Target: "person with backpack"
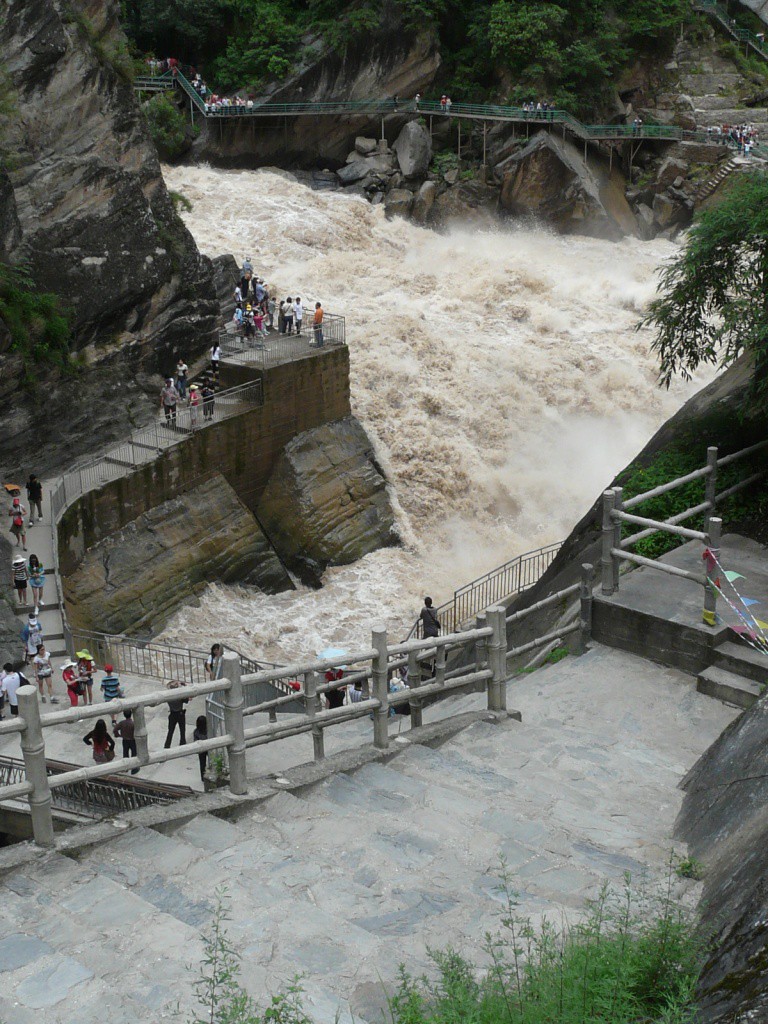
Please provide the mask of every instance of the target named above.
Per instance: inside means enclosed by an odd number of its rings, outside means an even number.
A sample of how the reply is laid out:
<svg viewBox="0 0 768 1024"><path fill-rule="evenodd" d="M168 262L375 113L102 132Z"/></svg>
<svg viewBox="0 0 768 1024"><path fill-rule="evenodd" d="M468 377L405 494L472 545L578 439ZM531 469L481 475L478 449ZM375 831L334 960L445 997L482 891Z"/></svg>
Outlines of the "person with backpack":
<svg viewBox="0 0 768 1024"><path fill-rule="evenodd" d="M27 495L30 508L29 515L29 524L31 527L34 523L33 513L37 508L38 522L42 522L42 485L34 474L30 474L29 478L26 484Z"/></svg>
<svg viewBox="0 0 768 1024"><path fill-rule="evenodd" d="M425 639L439 636L440 632L440 621L433 607L433 602L431 597L427 596L424 599L424 606L421 612L420 617L423 629L423 636Z"/></svg>
<svg viewBox="0 0 768 1024"><path fill-rule="evenodd" d="M11 524L10 531L16 538L16 546L22 545L24 551L27 551L26 542L26 537L25 518L27 511L17 496L12 501L12 506L8 513L11 518Z"/></svg>
<svg viewBox="0 0 768 1024"><path fill-rule="evenodd" d="M42 628L34 612L30 612L28 616L28 621L21 631L20 636L25 646L25 661L28 665L37 653L38 646L44 643Z"/></svg>
<svg viewBox="0 0 768 1024"><path fill-rule="evenodd" d="M284 329L284 334L291 335L293 331L294 317L294 310L292 297L289 296L282 305Z"/></svg>
<svg viewBox="0 0 768 1024"><path fill-rule="evenodd" d="M12 568L12 583L17 595L18 602L20 606L26 605L27 601L28 572L24 557L20 555L14 558Z"/></svg>

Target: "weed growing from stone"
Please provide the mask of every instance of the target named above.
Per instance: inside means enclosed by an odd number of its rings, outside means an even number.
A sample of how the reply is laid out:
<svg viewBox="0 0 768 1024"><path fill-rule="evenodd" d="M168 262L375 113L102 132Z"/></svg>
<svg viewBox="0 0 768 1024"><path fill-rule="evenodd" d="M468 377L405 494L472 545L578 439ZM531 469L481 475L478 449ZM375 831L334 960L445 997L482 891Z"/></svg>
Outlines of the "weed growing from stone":
<svg viewBox="0 0 768 1024"><path fill-rule="evenodd" d="M429 951L436 972L433 978L415 978L401 967L398 990L389 1002L392 1024L453 1024L458 1021L485 1024L629 1024L639 1021L658 1024L686 1024L692 1019L694 990L703 960L704 944L695 934L693 923L671 899L669 884L665 896L652 899L634 888L628 875L619 893L604 886L596 900L588 902L583 920L558 927L546 919L537 927L516 912L516 900L503 869L506 904L499 934L485 936L483 971L455 950Z"/></svg>

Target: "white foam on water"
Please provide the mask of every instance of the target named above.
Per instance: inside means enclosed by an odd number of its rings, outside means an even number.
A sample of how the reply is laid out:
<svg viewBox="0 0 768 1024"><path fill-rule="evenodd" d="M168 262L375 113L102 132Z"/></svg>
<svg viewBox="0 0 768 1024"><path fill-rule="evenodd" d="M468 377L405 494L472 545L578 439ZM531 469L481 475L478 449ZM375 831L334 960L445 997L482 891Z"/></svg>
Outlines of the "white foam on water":
<svg viewBox="0 0 768 1024"><path fill-rule="evenodd" d="M639 314L655 292L657 267L676 251L670 241L626 239L618 243L556 235L542 229L500 226L494 231L463 227L442 235L401 220L386 221L382 208L340 193L312 191L283 171L223 171L200 166L164 168L167 184L191 200L192 210L182 215L203 253L251 256L257 271L279 296L300 293L307 309L319 298L327 311L346 316L353 410L370 434L396 491L399 527L406 547L376 552L353 566L329 569L322 589L268 597L234 587L210 586L196 608L185 608L174 617L163 635L196 646L214 637L278 661L330 645L368 644L371 621L385 621L398 637L417 612L424 592L443 602L460 585L521 552L564 537L611 478L702 382L659 390L649 332L634 330Z"/></svg>

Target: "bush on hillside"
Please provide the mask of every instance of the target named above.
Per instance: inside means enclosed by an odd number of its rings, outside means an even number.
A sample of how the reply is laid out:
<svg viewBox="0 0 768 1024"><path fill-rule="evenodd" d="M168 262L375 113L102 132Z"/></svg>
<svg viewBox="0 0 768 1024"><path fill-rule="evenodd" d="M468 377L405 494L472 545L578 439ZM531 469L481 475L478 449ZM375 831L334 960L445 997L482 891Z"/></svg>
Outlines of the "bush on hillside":
<svg viewBox="0 0 768 1024"><path fill-rule="evenodd" d="M178 159L188 147L187 125L184 114L169 97L161 93L149 100L143 108L148 123L150 134L161 158L167 161Z"/></svg>

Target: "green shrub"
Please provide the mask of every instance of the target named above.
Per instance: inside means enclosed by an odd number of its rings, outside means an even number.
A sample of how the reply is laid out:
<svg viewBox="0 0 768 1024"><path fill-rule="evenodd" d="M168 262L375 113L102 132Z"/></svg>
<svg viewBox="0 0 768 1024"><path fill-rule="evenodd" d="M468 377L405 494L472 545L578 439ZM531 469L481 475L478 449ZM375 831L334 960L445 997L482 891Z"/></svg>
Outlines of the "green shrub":
<svg viewBox="0 0 768 1024"><path fill-rule="evenodd" d="M589 904L583 922L556 927L546 919L538 928L516 915L514 898L508 895L501 935L487 937L484 949L488 967L480 974L472 963L454 951L430 952L436 971L436 978L414 978L401 967L398 991L389 1003L393 1024L571 1024L688 1024L692 1019L694 990L704 957L704 945L696 935L692 922L667 896L652 900L633 891L628 878L623 893L615 894L604 888L597 900Z"/></svg>
<svg viewBox="0 0 768 1024"><path fill-rule="evenodd" d="M162 160L176 160L188 147L188 140L186 120L182 112L169 97L161 93L149 100L143 107L151 136Z"/></svg>
<svg viewBox="0 0 768 1024"><path fill-rule="evenodd" d="M56 294L42 293L37 290L25 267L13 266L0 262L0 320L4 323L11 335L11 349L22 355L28 382L34 382L33 370L36 363L47 363L64 367L69 365L70 339L69 312Z"/></svg>
<svg viewBox="0 0 768 1024"><path fill-rule="evenodd" d="M703 864L695 858L691 857L686 857L678 860L675 865L675 871L678 877L697 880L701 880L705 873Z"/></svg>
<svg viewBox="0 0 768 1024"><path fill-rule="evenodd" d="M169 195L177 212L180 208L186 212L191 212L193 205L189 199L182 193L173 190L169 190Z"/></svg>

